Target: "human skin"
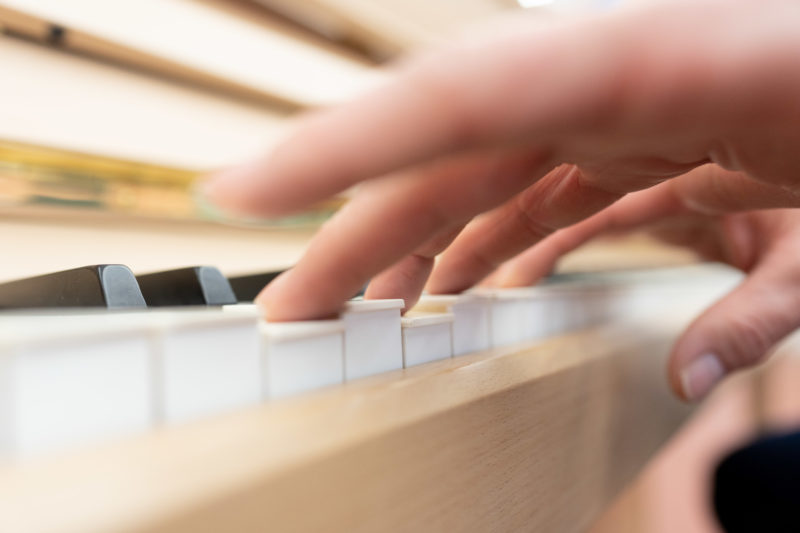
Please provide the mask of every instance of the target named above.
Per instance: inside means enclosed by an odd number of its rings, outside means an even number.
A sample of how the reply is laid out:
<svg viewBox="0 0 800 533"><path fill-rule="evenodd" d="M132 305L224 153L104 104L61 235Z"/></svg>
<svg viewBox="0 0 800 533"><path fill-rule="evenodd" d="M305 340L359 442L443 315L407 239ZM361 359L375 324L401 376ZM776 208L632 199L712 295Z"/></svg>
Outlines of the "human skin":
<svg viewBox="0 0 800 533"><path fill-rule="evenodd" d="M716 246L708 235L703 244L724 249L730 263L750 272L747 282L693 324L676 345L668 370L675 392L688 399L699 399L726 373L759 360L774 343L800 324L798 246L792 208L800 207L800 3L792 0L678 0L654 6L562 22L546 27L516 21L487 35L406 60L389 83L343 106L314 112L301 120L293 132L260 160L216 174L204 186L210 199L225 209L264 216L286 215L359 183L356 197L317 233L303 258L258 297L268 319L278 321L318 318L335 314L347 298L371 278L367 298L401 297L411 307L424 286L434 293L460 292L479 282L511 258L523 253L489 279L504 286L531 283L565 250L614 225L607 218L630 216L624 227L654 222L660 217L703 217L718 229Z"/></svg>

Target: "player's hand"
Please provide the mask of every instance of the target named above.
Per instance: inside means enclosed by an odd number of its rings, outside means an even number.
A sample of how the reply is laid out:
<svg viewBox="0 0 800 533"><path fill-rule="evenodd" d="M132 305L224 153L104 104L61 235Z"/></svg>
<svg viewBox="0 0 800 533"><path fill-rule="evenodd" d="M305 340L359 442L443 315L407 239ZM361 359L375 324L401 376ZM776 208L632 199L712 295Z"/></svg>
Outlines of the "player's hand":
<svg viewBox="0 0 800 533"><path fill-rule="evenodd" d="M741 189L736 196L727 188L717 186L740 178L711 164L686 175L646 190L631 194L597 214L579 223L554 233L502 266L483 282L488 285L505 287L530 285L549 272L561 256L599 235L648 228L652 234L670 243L688 247L707 260L726 263L747 273L745 281L696 319L674 346L668 369L671 383L675 391L685 398L695 400L704 396L727 373L760 362L778 342L800 326L800 209L777 209L740 212L742 206L754 202L760 191Z"/></svg>
<svg viewBox="0 0 800 533"><path fill-rule="evenodd" d="M504 262L553 232L583 220L628 194L692 171L697 179L739 200L741 209L797 206L800 181L800 31L800 4L794 0L677 0L655 7L544 27L517 24L491 39L462 44L409 61L391 83L350 104L308 116L293 134L258 162L220 174L207 185L208 194L225 208L271 216L289 213L363 181L358 196L319 232L302 260L287 274L272 283L259 299L270 320L293 320L329 316L368 279L373 278L367 297L402 297L413 304L433 267L433 257L453 243L428 285L434 292L457 292L473 285ZM728 170L721 179L706 173L711 161Z"/></svg>

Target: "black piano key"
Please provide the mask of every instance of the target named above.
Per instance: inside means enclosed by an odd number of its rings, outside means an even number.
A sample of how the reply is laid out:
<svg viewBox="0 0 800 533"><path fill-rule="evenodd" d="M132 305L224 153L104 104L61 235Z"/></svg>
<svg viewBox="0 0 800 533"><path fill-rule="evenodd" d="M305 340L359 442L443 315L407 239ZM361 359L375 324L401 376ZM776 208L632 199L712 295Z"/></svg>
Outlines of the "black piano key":
<svg viewBox="0 0 800 533"><path fill-rule="evenodd" d="M232 277L228 278L231 286L235 294L238 301L243 303L248 302L252 302L262 289L279 275L285 271L283 270L259 273Z"/></svg>
<svg viewBox="0 0 800 533"><path fill-rule="evenodd" d="M243 303L252 302L261 291L265 287L286 270L273 271L230 277L228 278L231 286L237 298L238 302ZM366 289L366 284L353 297L358 297L363 296Z"/></svg>
<svg viewBox="0 0 800 533"><path fill-rule="evenodd" d="M135 277L127 266L113 265L93 265L4 283L0 284L0 309L56 308L71 307L100 307L112 309L127 308L145 308L146 304Z"/></svg>
<svg viewBox="0 0 800 533"><path fill-rule="evenodd" d="M138 282L147 305L152 307L200 305L217 306L237 303L236 297L228 281L217 268L209 266L197 266L146 274L137 276Z"/></svg>

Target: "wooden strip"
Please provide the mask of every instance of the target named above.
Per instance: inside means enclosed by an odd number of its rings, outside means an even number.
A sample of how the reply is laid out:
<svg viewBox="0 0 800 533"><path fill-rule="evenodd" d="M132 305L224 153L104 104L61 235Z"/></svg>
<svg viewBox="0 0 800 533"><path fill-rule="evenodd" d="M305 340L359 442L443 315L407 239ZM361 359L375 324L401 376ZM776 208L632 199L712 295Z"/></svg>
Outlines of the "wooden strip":
<svg viewBox="0 0 800 533"><path fill-rule="evenodd" d="M665 312L656 324L617 324L576 333L535 345L518 345L394 372L296 399L277 402L218 419L164 430L96 449L0 468L0 530L20 532L130 532L293 531L582 531L681 422L688 411L667 390L662 367L671 342L693 309Z"/></svg>
<svg viewBox="0 0 800 533"><path fill-rule="evenodd" d="M235 97L252 100L256 103L276 107L286 107L286 111L295 109L297 104L278 95L268 94L245 85L148 53L143 52L78 30L66 30L61 26L23 12L0 6L0 23L7 33L20 36L64 49L102 61L106 61L156 74L165 78L197 85Z"/></svg>
<svg viewBox="0 0 800 533"><path fill-rule="evenodd" d="M159 166L201 171L239 162L262 152L283 133L288 123L287 114L264 107L220 97L204 91L141 75L54 50L32 43L0 35L0 64L15 75L6 77L0 87L0 139L7 141Z"/></svg>
<svg viewBox="0 0 800 533"><path fill-rule="evenodd" d="M0 23L13 31L70 50L182 80L270 105L281 104L298 107L329 104L351 98L354 94L379 82L382 77L369 63L326 42L262 17L256 19L251 13L226 3L174 0L167 2L140 0L134 2L98 3L91 0L73 0L68 4L46 0L3 0L0 9Z"/></svg>
<svg viewBox="0 0 800 533"><path fill-rule="evenodd" d="M254 0L264 5L322 33L348 39L371 51L377 57L390 57L428 45L445 42L458 32L487 21L496 16L511 14L522 15L519 4L513 0L440 0L433 2L422 0L384 0L377 2L370 0L307 0L303 2L288 0Z"/></svg>

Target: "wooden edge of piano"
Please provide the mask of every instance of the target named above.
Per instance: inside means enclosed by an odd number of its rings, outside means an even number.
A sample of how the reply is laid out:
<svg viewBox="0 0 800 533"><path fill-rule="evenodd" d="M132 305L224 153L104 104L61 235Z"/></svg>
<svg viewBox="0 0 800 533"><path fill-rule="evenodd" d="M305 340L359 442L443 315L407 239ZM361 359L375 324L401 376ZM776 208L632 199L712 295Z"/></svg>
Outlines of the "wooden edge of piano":
<svg viewBox="0 0 800 533"><path fill-rule="evenodd" d="M673 397L665 380L665 361L673 340L697 309L696 302L661 311L657 319L641 323L615 322L545 340L486 351L381 375L211 419L163 429L103 445L0 467L0 531L112 532L295 531L583 531L684 420L691 409Z"/></svg>

